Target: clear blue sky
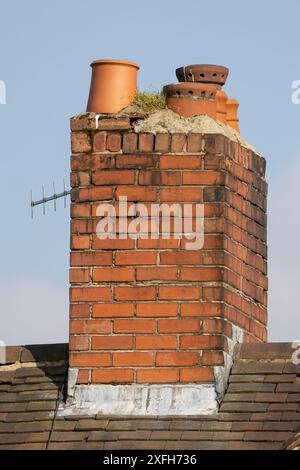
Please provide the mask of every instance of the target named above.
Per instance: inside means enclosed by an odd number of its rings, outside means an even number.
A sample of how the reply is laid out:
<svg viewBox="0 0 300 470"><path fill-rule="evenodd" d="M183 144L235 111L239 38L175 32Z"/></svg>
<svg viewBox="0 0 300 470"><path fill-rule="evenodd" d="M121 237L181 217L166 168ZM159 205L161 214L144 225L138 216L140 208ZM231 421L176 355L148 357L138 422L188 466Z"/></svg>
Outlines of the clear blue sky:
<svg viewBox="0 0 300 470"><path fill-rule="evenodd" d="M0 104L1 211L1 241L0 288L1 310L0 339L8 344L56 342L67 340L68 310L69 212L60 200L56 214L49 205L45 218L36 209L34 221L30 220L29 193L32 187L35 199L40 197L42 183L49 194L53 178L59 188L64 175L68 182L69 164L69 117L85 110L90 80L90 63L92 59L111 58L132 60L140 64L139 87L144 90L160 88L164 84L176 81L174 71L176 67L193 63L214 63L228 66L231 72L225 90L240 101L240 123L242 135L267 158L267 176L270 187L269 198L269 266L270 284L269 307L269 339L275 341L300 339L299 291L300 165L300 107L291 103L291 82L300 78L299 39L300 2L296 0L278 1L270 0L245 2L234 0L208 2L200 0L153 0L149 2L138 0L121 1L33 0L4 2L0 0L0 80L5 81L7 89L7 105Z"/></svg>

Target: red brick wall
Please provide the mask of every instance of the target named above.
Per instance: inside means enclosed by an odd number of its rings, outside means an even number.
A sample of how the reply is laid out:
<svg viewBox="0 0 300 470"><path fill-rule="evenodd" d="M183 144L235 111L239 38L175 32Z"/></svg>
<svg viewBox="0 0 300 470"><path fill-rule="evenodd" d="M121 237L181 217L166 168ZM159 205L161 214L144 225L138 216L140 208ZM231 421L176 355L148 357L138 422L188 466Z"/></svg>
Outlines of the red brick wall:
<svg viewBox="0 0 300 470"><path fill-rule="evenodd" d="M182 134L134 134L129 119L104 119L99 121L97 131L94 116L86 116L72 119L72 174L70 300L70 366L79 368L78 383L185 383L214 381L213 366L223 364L223 352L228 349L227 339L232 337L232 325L237 325L245 331L244 341L266 341L267 301L266 254L266 204L265 159L220 135ZM153 202L204 202L205 218L205 236L203 249L196 251L185 250L185 239L153 240L100 240L95 233L97 221L96 213L97 205L103 201L116 203L120 195L127 195L129 201L149 204Z"/></svg>

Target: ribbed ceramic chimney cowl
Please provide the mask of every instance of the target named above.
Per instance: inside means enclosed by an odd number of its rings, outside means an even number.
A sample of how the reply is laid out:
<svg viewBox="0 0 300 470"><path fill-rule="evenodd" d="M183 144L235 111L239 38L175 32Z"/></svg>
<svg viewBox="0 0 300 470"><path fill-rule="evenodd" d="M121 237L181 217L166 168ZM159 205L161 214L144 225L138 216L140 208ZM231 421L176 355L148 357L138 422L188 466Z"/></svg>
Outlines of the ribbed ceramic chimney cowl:
<svg viewBox="0 0 300 470"><path fill-rule="evenodd" d="M228 68L219 65L199 64L194 65L190 65L176 69L176 75L180 83L167 85L163 88L166 94L166 101L167 107L183 117L191 117L197 115L206 115L227 125L239 132L237 112L238 104L237 100L230 100L227 107L228 96L220 89L225 83L229 72Z"/></svg>

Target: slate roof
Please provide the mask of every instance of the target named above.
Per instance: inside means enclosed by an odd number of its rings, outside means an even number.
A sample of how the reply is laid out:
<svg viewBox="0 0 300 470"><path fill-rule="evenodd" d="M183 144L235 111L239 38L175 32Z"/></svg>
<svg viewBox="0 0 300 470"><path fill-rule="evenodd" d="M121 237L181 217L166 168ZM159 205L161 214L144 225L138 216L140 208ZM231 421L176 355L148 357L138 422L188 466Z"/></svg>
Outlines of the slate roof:
<svg viewBox="0 0 300 470"><path fill-rule="evenodd" d="M65 399L67 376L67 344L7 348L6 365L0 367L0 450L7 449L144 449L191 450L212 449L248 449L253 450L268 449L273 450L300 447L300 365L291 364L291 355L293 351L290 343L272 343L268 344L249 344L239 345L236 349L234 364L230 375L228 388L218 414L213 416L175 417L141 417L77 416L59 417L55 413L58 403Z"/></svg>

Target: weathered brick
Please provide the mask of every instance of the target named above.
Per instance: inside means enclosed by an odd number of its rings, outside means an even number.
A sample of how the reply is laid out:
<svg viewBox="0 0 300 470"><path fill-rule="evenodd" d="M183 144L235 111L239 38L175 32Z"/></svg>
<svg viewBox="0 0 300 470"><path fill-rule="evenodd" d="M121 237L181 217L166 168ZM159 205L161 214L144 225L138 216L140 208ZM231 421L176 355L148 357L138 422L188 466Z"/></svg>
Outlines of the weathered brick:
<svg viewBox="0 0 300 470"><path fill-rule="evenodd" d="M71 249L76 250L81 250L88 249L90 245L90 239L89 235L74 235L74 233L71 237Z"/></svg>
<svg viewBox="0 0 300 470"><path fill-rule="evenodd" d="M223 343L221 335L202 335L196 336L180 336L180 349L187 349L222 349L222 343Z"/></svg>
<svg viewBox="0 0 300 470"><path fill-rule="evenodd" d="M110 320L85 320L87 319L79 320L70 320L70 333L77 334L102 334L106 333L110 334L112 330L112 324Z"/></svg>
<svg viewBox="0 0 300 470"><path fill-rule="evenodd" d="M85 369L80 369L78 372L77 380L77 384L89 384L90 374L89 370Z"/></svg>
<svg viewBox="0 0 300 470"><path fill-rule="evenodd" d="M179 156L173 155L164 155L160 157L159 164L160 168L165 170L176 169L180 169L184 170L189 169L200 169L201 167L202 157L198 156L187 156L177 155Z"/></svg>
<svg viewBox="0 0 300 470"><path fill-rule="evenodd" d="M69 345L70 351L72 351L76 350L80 351L84 350L84 351L88 350L89 346L89 338L86 336L78 336L70 335L69 341Z"/></svg>
<svg viewBox="0 0 300 470"><path fill-rule="evenodd" d="M179 201L186 202L191 202L195 201L198 202L202 202L203 199L202 188L174 188L162 188L160 194L160 201L165 202Z"/></svg>
<svg viewBox="0 0 300 470"><path fill-rule="evenodd" d="M222 311L222 305L223 304L219 303L199 302L201 303L183 303L181 306L181 316L198 316L203 317L220 316Z"/></svg>
<svg viewBox="0 0 300 470"><path fill-rule="evenodd" d="M136 339L136 349L139 350L148 349L153 350L160 349L164 350L165 349L175 349L176 347L177 342L176 340L176 336L170 336L166 335L162 336L156 336L150 335L152 336L137 336Z"/></svg>
<svg viewBox="0 0 300 470"><path fill-rule="evenodd" d="M121 148L122 145L121 134L113 133L115 134L108 134L106 140L106 149L109 151L114 152L118 152Z"/></svg>
<svg viewBox="0 0 300 470"><path fill-rule="evenodd" d="M90 174L89 172L80 172L76 173L72 173L71 176L70 183L71 187L76 187L89 186L91 181Z"/></svg>
<svg viewBox="0 0 300 470"><path fill-rule="evenodd" d="M170 238L166 239L159 238L157 239L150 239L152 238L144 239L138 239L137 242L138 248L145 249L174 249L179 248L180 243L180 239L178 238L176 239L172 237L172 234L170 234Z"/></svg>
<svg viewBox="0 0 300 470"><path fill-rule="evenodd" d="M127 197L127 200L130 201L140 202L147 201L156 201L157 195L157 189L154 187L146 187L148 188L140 187L128 187L122 186L117 188L116 193L116 198L118 199L121 197Z"/></svg>
<svg viewBox="0 0 300 470"><path fill-rule="evenodd" d="M225 144L227 144L227 138L224 136L220 134L205 134L203 135L204 141L204 148L205 152L212 154L224 153L225 149Z"/></svg>
<svg viewBox="0 0 300 470"><path fill-rule="evenodd" d="M69 279L70 283L85 283L89 282L89 277L90 279L89 273L89 269L87 268L71 268L69 272Z"/></svg>
<svg viewBox="0 0 300 470"><path fill-rule="evenodd" d="M92 249L109 250L124 250L133 249L134 247L134 240L130 238L128 238L122 239L118 237L116 238L106 238L102 239L97 236L99 235L93 235L92 238Z"/></svg>
<svg viewBox="0 0 300 470"><path fill-rule="evenodd" d="M118 320L114 320L114 333L154 333L155 331L155 321L153 320L136 319L130 320L125 319L120 319Z"/></svg>
<svg viewBox="0 0 300 470"><path fill-rule="evenodd" d="M130 170L109 170L105 171L99 170L94 172L92 176L92 180L93 184L97 185L101 185L134 184L134 172Z"/></svg>
<svg viewBox="0 0 300 470"><path fill-rule="evenodd" d="M118 367L123 366L127 367L130 366L154 366L154 354L146 352L119 352L117 353L113 353L113 365Z"/></svg>
<svg viewBox="0 0 300 470"><path fill-rule="evenodd" d="M108 186L102 186L100 187L82 188L78 190L77 196L75 193L75 200L77 203L77 200L82 202L89 201L97 201L108 200L112 199L113 193L112 187Z"/></svg>
<svg viewBox="0 0 300 470"><path fill-rule="evenodd" d="M180 381L183 382L200 382L205 383L210 382L214 382L215 378L214 377L213 369L208 367L195 367L193 368L182 368L180 371Z"/></svg>
<svg viewBox="0 0 300 470"><path fill-rule="evenodd" d="M132 336L126 336L117 335L113 336L96 336L92 337L92 343L91 341L92 350L111 350L128 349L132 349L133 343Z"/></svg>
<svg viewBox="0 0 300 470"><path fill-rule="evenodd" d="M97 301L109 301L111 298L111 291L109 287L74 287L70 289L70 296L71 302Z"/></svg>
<svg viewBox="0 0 300 470"><path fill-rule="evenodd" d="M72 204L71 207L71 217L75 218L76 217L90 217L91 211L91 207L89 203L82 203L78 204Z"/></svg>
<svg viewBox="0 0 300 470"><path fill-rule="evenodd" d="M73 132L71 136L71 148L73 153L86 153L91 151L91 144L89 135L85 132Z"/></svg>
<svg viewBox="0 0 300 470"><path fill-rule="evenodd" d="M137 303L137 317L170 317L177 316L178 310L178 304L174 302L147 302L143 303Z"/></svg>
<svg viewBox="0 0 300 470"><path fill-rule="evenodd" d="M89 154L87 155L73 155L71 161L71 168L73 172L80 171L92 171L104 169L114 168L115 164L115 160L113 155L109 154L100 155L98 154Z"/></svg>
<svg viewBox="0 0 300 470"><path fill-rule="evenodd" d="M93 148L94 152L105 152L106 148L106 132L98 132L94 134L93 143Z"/></svg>
<svg viewBox="0 0 300 470"><path fill-rule="evenodd" d="M156 366L193 366L198 364L199 358L199 354L195 352L156 352Z"/></svg>
<svg viewBox="0 0 300 470"><path fill-rule="evenodd" d="M89 304L70 304L70 318L88 318L90 314Z"/></svg>
<svg viewBox="0 0 300 470"><path fill-rule="evenodd" d="M201 152L202 148L202 135L198 133L189 133L187 139L187 152L191 152L189 153L196 152Z"/></svg>
<svg viewBox="0 0 300 470"><path fill-rule="evenodd" d="M136 151L137 149L137 134L133 133L123 134L123 140L122 147L123 153L132 153Z"/></svg>
<svg viewBox="0 0 300 470"><path fill-rule="evenodd" d="M102 118L98 120L98 125L97 129L102 130L110 130L114 131L121 130L129 130L131 127L129 118Z"/></svg>
<svg viewBox="0 0 300 470"><path fill-rule="evenodd" d="M138 147L139 151L144 152L151 152L153 151L154 143L154 134L146 133L141 133L139 134L138 143Z"/></svg>
<svg viewBox="0 0 300 470"><path fill-rule="evenodd" d="M171 134L171 152L175 153L179 152L183 152L185 148L186 144L186 135L181 133L173 133L175 134Z"/></svg>
<svg viewBox="0 0 300 470"><path fill-rule="evenodd" d="M117 286L114 290L115 300L121 301L122 300L154 300L156 296L156 291L155 287L151 286L129 286L131 287L123 286Z"/></svg>
<svg viewBox="0 0 300 470"><path fill-rule="evenodd" d="M159 291L158 298L161 300L194 300L199 299L201 290L198 286L186 286L178 285L176 286L165 286L159 287Z"/></svg>
<svg viewBox="0 0 300 470"><path fill-rule="evenodd" d="M72 353L70 356L70 367L99 367L110 366L112 361L111 360L111 355L108 353Z"/></svg>
<svg viewBox="0 0 300 470"><path fill-rule="evenodd" d="M160 265L189 265L202 264L203 258L201 251L187 251L184 250L180 251L165 251L160 252Z"/></svg>
<svg viewBox="0 0 300 470"><path fill-rule="evenodd" d="M195 319L162 319L158 321L158 333L194 333L200 331L200 325L199 320Z"/></svg>
<svg viewBox="0 0 300 470"><path fill-rule="evenodd" d="M177 268L169 267L150 267L146 266L148 267L138 267L136 273L136 278L138 281L153 280L176 280L177 278Z"/></svg>
<svg viewBox="0 0 300 470"><path fill-rule="evenodd" d="M70 263L72 267L81 266L107 266L112 264L112 253L106 252L72 252L70 258Z"/></svg>
<svg viewBox="0 0 300 470"><path fill-rule="evenodd" d="M132 154L134 155L118 155L116 158L116 168L141 169L149 168L152 169L156 168L156 167L158 163L158 156L156 155L138 155Z"/></svg>
<svg viewBox="0 0 300 470"><path fill-rule="evenodd" d="M134 375L133 370L129 369L118 369L114 368L116 369L101 369L93 370L92 373L92 383L115 383L113 382L122 383L131 382L133 381L133 377Z"/></svg>
<svg viewBox="0 0 300 470"><path fill-rule="evenodd" d="M217 171L184 171L183 174L183 184L186 185L204 185L202 186L211 185L218 185L222 184L223 180L223 174Z"/></svg>
<svg viewBox="0 0 300 470"><path fill-rule="evenodd" d="M223 351L203 351L202 363L204 366L211 365L215 366L220 365L224 365L224 355Z"/></svg>
<svg viewBox="0 0 300 470"><path fill-rule="evenodd" d="M80 113L79 115L75 116L73 116L70 120L70 126L72 131L89 130L96 129L96 124L95 119L91 118L91 116L87 113Z"/></svg>
<svg viewBox="0 0 300 470"><path fill-rule="evenodd" d="M171 138L170 134L166 133L157 133L155 137L155 151L165 153L169 151Z"/></svg>
<svg viewBox="0 0 300 470"><path fill-rule="evenodd" d="M157 369L142 369L137 371L137 382L144 383L167 383L178 382L179 378L179 369L161 369L155 368Z"/></svg>
<svg viewBox="0 0 300 470"><path fill-rule="evenodd" d="M134 314L134 305L130 303L101 303L93 305L93 318L104 318L125 317L132 317Z"/></svg>
<svg viewBox="0 0 300 470"><path fill-rule="evenodd" d="M112 268L94 268L92 278L94 282L126 282L134 281L135 277L134 268L128 267L114 267Z"/></svg>
<svg viewBox="0 0 300 470"><path fill-rule="evenodd" d="M185 267L187 268L182 267L180 273L180 279L184 281L222 281L222 272L221 268L197 267Z"/></svg>
<svg viewBox="0 0 300 470"><path fill-rule="evenodd" d="M76 235L81 234L88 234L92 233L92 224L90 219L75 219L71 221L71 233Z"/></svg>
<svg viewBox="0 0 300 470"><path fill-rule="evenodd" d="M140 170L139 175L139 185L159 185L174 186L181 185L182 175L181 171L162 171L152 170L154 171L146 170Z"/></svg>
<svg viewBox="0 0 300 470"><path fill-rule="evenodd" d="M116 255L115 261L116 265L152 265L156 264L157 260L157 256L156 252L152 251L131 251L129 252L125 251L123 252L117 252Z"/></svg>

